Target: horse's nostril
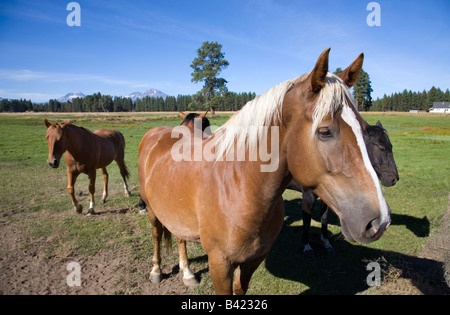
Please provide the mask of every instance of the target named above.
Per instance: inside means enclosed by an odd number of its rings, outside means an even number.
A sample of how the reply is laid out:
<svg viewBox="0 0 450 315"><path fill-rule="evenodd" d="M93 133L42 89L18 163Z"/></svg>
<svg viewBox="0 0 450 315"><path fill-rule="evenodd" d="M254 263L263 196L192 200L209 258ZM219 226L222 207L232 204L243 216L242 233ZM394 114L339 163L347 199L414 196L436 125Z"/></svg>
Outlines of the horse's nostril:
<svg viewBox="0 0 450 315"><path fill-rule="evenodd" d="M378 228L376 226L376 222L375 224L376 219L369 222L366 227L366 236L369 238L373 238L376 234L378 232Z"/></svg>

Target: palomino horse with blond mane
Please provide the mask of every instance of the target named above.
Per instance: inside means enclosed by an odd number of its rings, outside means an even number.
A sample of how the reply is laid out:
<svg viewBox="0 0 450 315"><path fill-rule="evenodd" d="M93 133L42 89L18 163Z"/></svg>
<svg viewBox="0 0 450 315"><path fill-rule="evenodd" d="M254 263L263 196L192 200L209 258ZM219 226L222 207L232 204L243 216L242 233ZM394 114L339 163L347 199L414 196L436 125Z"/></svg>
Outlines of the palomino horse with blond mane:
<svg viewBox="0 0 450 315"><path fill-rule="evenodd" d="M58 169L62 155L66 152L65 157L65 162L67 167L68 181L67 190L71 198L74 208L77 213L82 213L83 208L76 199L74 187L76 180L80 173L86 173L89 177L90 204L88 214L94 214L96 170L100 171L104 184L101 202L104 203L108 195L108 174L106 168L112 161L116 161L118 165L124 182L125 196L131 196L126 179L130 176L124 161L125 140L123 136L118 130L98 129L93 132L84 128L72 124L68 121L64 123L58 123L52 124L45 118L45 124L47 128L46 138L48 143L49 154L47 164L54 168Z"/></svg>
<svg viewBox="0 0 450 315"><path fill-rule="evenodd" d="M335 211L340 219L343 233L348 240L366 243L378 240L390 223L390 210L385 200L375 172L370 162L361 129L361 117L355 108L349 90L356 80L362 67L363 53L338 76L328 73L329 48L321 54L312 72L277 85L247 104L226 123L208 138L203 139L181 129L186 127L158 127L151 130L143 137L139 149L139 182L141 195L148 207L148 215L152 224L155 244L151 280L160 278L160 243L164 228L184 241L200 242L208 257L210 275L217 294L244 294L247 290L251 276L268 254L282 226L284 215L283 192L293 178L302 185L311 189Z"/></svg>

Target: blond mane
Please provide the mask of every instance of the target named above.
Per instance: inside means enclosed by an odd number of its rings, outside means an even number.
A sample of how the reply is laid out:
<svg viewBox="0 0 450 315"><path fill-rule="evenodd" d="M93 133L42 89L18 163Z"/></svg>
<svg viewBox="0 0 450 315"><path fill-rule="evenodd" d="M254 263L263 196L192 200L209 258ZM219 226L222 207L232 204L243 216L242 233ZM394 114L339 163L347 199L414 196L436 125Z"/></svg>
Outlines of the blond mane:
<svg viewBox="0 0 450 315"><path fill-rule="evenodd" d="M258 144L266 135L267 128L258 128L271 125L275 126L279 125L281 121L282 106L285 95L295 84L303 81L308 77L308 73L294 79L286 81L275 86L246 104L241 110L236 113L223 125L214 132L214 135L218 137L215 147L216 151L216 159L225 156L233 149L235 144L238 150L245 149L255 150ZM330 112L332 116L337 112L345 105L354 107L353 103L353 98L348 88L340 78L332 73L328 73L325 79L326 84L321 90L313 112L313 131L317 129L318 125Z"/></svg>

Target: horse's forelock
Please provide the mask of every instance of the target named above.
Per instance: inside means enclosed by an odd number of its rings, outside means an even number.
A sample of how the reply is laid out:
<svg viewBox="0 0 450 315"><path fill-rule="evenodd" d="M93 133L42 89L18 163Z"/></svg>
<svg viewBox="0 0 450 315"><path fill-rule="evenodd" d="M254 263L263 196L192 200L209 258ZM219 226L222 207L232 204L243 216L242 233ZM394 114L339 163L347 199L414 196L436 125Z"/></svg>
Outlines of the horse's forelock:
<svg viewBox="0 0 450 315"><path fill-rule="evenodd" d="M338 111L342 110L343 106L347 106L355 108L353 98L348 88L342 80L338 76L331 73L328 73L325 79L325 85L321 89L318 96L313 112L312 135L320 123L326 116L330 114L332 118Z"/></svg>

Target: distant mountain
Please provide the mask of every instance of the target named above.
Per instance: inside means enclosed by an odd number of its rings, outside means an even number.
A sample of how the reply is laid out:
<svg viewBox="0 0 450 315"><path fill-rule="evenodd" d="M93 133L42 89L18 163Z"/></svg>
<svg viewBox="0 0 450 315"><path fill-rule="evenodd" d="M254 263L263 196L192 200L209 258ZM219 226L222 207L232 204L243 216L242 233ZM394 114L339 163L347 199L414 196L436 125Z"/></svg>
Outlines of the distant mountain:
<svg viewBox="0 0 450 315"><path fill-rule="evenodd" d="M165 99L167 96L166 94L158 90L152 88L152 89L147 90L144 92L134 92L128 95L124 96L126 98L131 98L133 102L137 100L137 99L141 99L147 96L149 97L153 97L158 98L156 97L161 97Z"/></svg>
<svg viewBox="0 0 450 315"><path fill-rule="evenodd" d="M75 92L77 93L69 93L67 94L63 97L57 99L58 102L63 103L64 103L70 100L71 101L76 98L84 98L85 96L84 94L80 92Z"/></svg>

